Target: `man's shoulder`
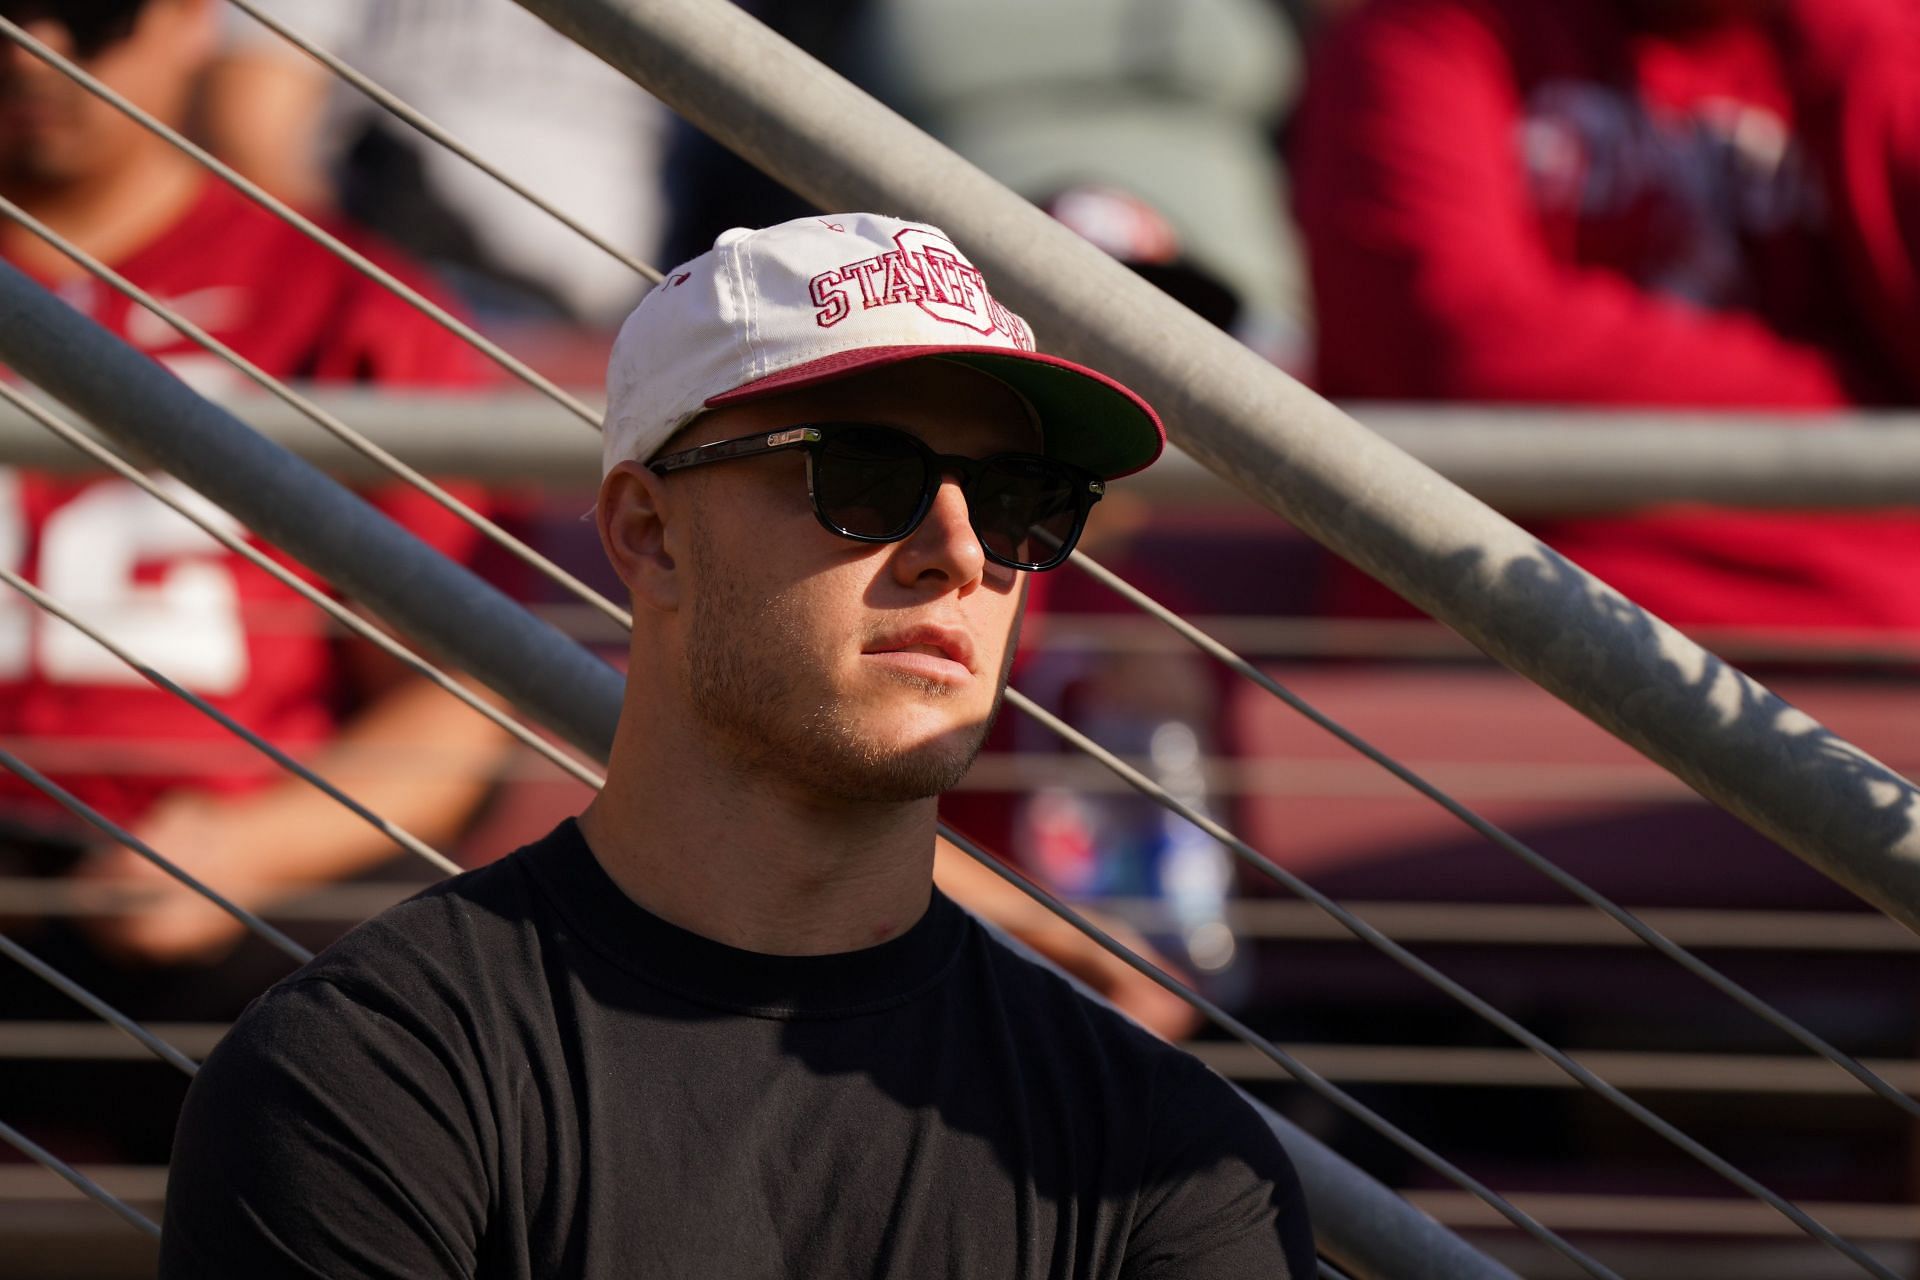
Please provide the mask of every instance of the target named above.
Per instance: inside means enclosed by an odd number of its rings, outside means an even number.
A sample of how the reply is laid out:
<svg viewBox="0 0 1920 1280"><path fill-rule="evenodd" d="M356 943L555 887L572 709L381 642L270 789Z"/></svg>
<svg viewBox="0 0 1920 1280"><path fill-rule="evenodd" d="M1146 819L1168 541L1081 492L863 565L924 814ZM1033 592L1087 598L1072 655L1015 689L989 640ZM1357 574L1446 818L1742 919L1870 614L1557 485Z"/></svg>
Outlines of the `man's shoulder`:
<svg viewBox="0 0 1920 1280"><path fill-rule="evenodd" d="M1013 944L989 935L992 962L1015 1035L1031 1032L1031 1043L1048 1049L1022 1059L1029 1069L1060 1072L1078 1106L1095 1106L1108 1122L1141 1131L1141 1165L1135 1170L1141 1215L1131 1247L1146 1257L1172 1258L1176 1274L1311 1274L1312 1245L1299 1179L1272 1125L1238 1089L1188 1051L1160 1039ZM1285 1266L1275 1270L1274 1242L1286 1252Z"/></svg>
<svg viewBox="0 0 1920 1280"><path fill-rule="evenodd" d="M1099 1058L1106 1073L1122 1073L1158 1093L1167 1088L1222 1093L1238 1103L1237 1091L1183 1049L1166 1042L999 932L983 927L980 931L997 976L999 996L1011 1020L1030 1024L1058 1049L1067 1050L1076 1045Z"/></svg>

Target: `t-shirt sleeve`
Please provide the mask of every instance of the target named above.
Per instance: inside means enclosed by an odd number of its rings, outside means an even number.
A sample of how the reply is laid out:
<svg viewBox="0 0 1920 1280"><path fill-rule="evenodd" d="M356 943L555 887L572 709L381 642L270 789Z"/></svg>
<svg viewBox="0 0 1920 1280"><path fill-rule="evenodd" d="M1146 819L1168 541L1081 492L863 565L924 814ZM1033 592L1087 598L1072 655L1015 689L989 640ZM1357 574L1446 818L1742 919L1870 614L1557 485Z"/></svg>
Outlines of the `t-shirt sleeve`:
<svg viewBox="0 0 1920 1280"><path fill-rule="evenodd" d="M177 1130L167 1193L159 1273L163 1280L213 1277L432 1280L473 1275L485 1217L487 1181L475 1119L451 1056L405 1009L350 995L329 981L313 978L278 988L255 1004L207 1059L190 1089Z"/></svg>
<svg viewBox="0 0 1920 1280"><path fill-rule="evenodd" d="M1314 1247L1302 1190L1292 1165L1270 1127L1228 1083L1187 1054L1170 1056L1155 1090L1149 1176L1128 1242L1124 1280L1304 1280L1315 1273Z"/></svg>

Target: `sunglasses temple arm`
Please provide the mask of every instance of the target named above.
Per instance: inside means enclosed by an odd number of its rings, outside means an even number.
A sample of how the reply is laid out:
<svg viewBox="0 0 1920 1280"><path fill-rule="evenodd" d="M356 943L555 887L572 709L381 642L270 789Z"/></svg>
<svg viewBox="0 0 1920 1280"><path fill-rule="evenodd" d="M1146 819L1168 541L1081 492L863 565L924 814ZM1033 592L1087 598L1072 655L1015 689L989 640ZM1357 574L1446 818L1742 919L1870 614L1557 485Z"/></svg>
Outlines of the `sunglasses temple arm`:
<svg viewBox="0 0 1920 1280"><path fill-rule="evenodd" d="M657 475L704 464L807 445L819 439L817 432L797 429L770 433L762 432L704 445L652 461L648 465Z"/></svg>

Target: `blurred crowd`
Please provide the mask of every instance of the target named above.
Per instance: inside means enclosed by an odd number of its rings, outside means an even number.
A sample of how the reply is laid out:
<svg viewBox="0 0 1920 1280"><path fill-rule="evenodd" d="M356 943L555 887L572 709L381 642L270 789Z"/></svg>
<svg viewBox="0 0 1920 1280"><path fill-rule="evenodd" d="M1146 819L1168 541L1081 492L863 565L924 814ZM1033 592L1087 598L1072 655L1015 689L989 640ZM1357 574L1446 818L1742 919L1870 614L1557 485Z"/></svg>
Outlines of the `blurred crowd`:
<svg viewBox="0 0 1920 1280"><path fill-rule="evenodd" d="M1238 339L1336 399L1832 410L1920 401L1920 0L751 0L758 17ZM388 266L567 378L585 382L646 281L373 102L255 18L222 0L0 0L0 14ZM363 646L290 622L292 594L121 481L0 469L0 557L248 724L317 758L373 808L432 842L469 821L505 748L497 732ZM469 350L25 48L0 43L0 195L276 375L304 381L476 389L497 377ZM729 225L763 225L811 211L509 0L251 0L254 6L348 62L609 241L663 267L697 253ZM306 789L234 757L217 728L13 598L0 599L0 741L37 744L55 782L250 906L382 867L392 846ZM1548 543L1676 624L1865 628L1920 636L1920 515L1732 512L1687 508L1541 524ZM1003 841L1075 892L1157 895L1173 905L1181 961L1208 972L1231 965L1226 855L1141 810L1044 791L1003 821ZM238 926L188 894L137 912L20 925L45 957L152 1018L218 1019L260 986L261 957L216 984L205 967L240 946ZM1123 659L1034 658L1027 683L1100 719L1109 745L1146 759L1191 804L1209 804L1196 764L1215 734L1207 681L1140 677ZM43 790L0 773L0 875L162 883L147 862L101 838ZM235 376L13 219L0 226L0 255L201 386L220 387ZM481 554L470 528L397 487L368 495L424 538L470 564ZM1311 608L1330 616L1384 616L1403 608L1369 581L1329 565ZM28 974L6 972L0 1002L14 1016L66 1016ZM439 754L436 772L383 770L393 753Z"/></svg>

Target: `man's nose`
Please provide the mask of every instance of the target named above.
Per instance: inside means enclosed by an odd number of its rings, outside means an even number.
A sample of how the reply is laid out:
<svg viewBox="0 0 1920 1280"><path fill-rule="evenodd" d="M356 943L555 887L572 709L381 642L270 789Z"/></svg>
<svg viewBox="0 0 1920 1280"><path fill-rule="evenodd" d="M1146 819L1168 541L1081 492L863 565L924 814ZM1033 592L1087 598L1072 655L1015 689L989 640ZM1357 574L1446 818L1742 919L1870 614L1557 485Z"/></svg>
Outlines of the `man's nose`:
<svg viewBox="0 0 1920 1280"><path fill-rule="evenodd" d="M903 585L916 586L932 576L943 580L948 589L968 590L981 580L987 561L979 540L970 523L965 495L957 479L944 478L923 521L913 533L895 548L894 572Z"/></svg>

